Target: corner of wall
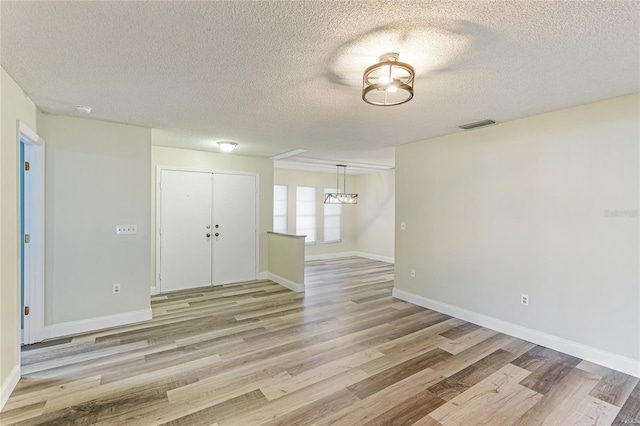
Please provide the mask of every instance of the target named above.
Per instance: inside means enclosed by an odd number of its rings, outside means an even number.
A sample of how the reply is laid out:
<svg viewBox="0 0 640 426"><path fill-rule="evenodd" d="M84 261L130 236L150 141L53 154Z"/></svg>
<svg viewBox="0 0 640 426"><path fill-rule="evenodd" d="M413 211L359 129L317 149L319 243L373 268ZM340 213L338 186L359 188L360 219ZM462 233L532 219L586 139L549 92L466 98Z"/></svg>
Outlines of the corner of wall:
<svg viewBox="0 0 640 426"><path fill-rule="evenodd" d="M20 379L21 373L20 365L16 365L12 370L5 381L3 381L0 387L0 411L1 413L12 392L14 390Z"/></svg>

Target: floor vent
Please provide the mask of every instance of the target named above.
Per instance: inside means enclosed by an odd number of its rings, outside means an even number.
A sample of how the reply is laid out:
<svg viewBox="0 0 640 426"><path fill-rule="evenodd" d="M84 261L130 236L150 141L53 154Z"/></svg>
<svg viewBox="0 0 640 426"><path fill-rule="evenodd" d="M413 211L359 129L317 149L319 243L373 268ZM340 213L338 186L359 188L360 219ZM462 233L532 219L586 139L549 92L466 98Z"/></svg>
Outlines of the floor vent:
<svg viewBox="0 0 640 426"><path fill-rule="evenodd" d="M478 128L482 127L496 124L497 123L493 120L488 119L480 121L471 123L459 126L459 128L465 130L469 130Z"/></svg>

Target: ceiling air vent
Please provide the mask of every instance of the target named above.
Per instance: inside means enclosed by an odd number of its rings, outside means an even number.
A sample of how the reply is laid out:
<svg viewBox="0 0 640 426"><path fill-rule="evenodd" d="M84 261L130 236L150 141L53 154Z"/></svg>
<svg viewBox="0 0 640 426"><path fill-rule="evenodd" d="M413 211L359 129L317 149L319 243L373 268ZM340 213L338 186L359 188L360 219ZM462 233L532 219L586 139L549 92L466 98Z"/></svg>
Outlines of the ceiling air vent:
<svg viewBox="0 0 640 426"><path fill-rule="evenodd" d="M459 128L465 130L469 130L478 128L495 124L497 123L493 120L488 119L480 121L471 123L459 126Z"/></svg>

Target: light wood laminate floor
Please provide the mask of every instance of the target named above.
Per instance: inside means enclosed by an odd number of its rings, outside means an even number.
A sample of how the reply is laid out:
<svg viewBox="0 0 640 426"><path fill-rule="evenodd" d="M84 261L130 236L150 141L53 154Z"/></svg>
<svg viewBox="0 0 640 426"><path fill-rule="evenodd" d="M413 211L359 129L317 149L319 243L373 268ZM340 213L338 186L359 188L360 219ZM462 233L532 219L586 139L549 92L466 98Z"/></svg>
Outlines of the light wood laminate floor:
<svg viewBox="0 0 640 426"><path fill-rule="evenodd" d="M262 425L463 425L640 425L640 389L638 379L582 360L392 298L393 265L356 257L307 263L307 294L296 294L272 282L260 281L153 296L153 322L45 342L23 349L22 377L0 417L1 424L50 425Z"/></svg>

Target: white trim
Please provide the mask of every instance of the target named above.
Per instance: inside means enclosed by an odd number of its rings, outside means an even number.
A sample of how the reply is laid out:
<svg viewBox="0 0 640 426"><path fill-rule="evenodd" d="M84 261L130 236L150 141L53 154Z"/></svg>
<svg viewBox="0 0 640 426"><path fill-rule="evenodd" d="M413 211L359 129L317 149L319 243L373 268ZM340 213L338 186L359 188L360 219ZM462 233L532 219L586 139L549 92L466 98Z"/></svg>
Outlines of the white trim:
<svg viewBox="0 0 640 426"><path fill-rule="evenodd" d="M354 251L349 252L345 252L333 253L314 255L305 256L305 261L322 260L336 259L340 258L351 257L361 257L365 258L394 264L396 260L392 257L383 256L369 253Z"/></svg>
<svg viewBox="0 0 640 426"><path fill-rule="evenodd" d="M45 338L52 338L77 334L99 330L152 320L152 312L151 308L118 314L62 323L44 327L44 332Z"/></svg>
<svg viewBox="0 0 640 426"><path fill-rule="evenodd" d="M395 258L391 257L378 255L369 253L360 252L356 252L356 256L362 257L374 260L376 260L388 263L395 264Z"/></svg>
<svg viewBox="0 0 640 426"><path fill-rule="evenodd" d="M17 120L17 146L19 151L21 142L25 144L25 155L29 155L30 168L29 175L29 200L25 200L25 205L29 205L29 217L25 217L25 231L31 235L31 242L25 246L25 268L29 268L25 272L25 298L30 308L29 318L25 318L25 329L21 330L20 325L23 313L19 308L18 329L18 359L20 359L20 347L23 342L26 344L35 343L43 340L44 328L44 292L45 222L44 213L45 197L44 193L45 179L45 140L24 123ZM21 245L22 237L19 223L18 228L18 262L16 266L18 270L18 307L22 305L20 298L20 284L22 280L20 267ZM18 183L20 183L20 172L21 164L18 168ZM19 219L21 215L19 211Z"/></svg>
<svg viewBox="0 0 640 426"><path fill-rule="evenodd" d="M160 294L157 287L156 286L152 286L151 288L150 286L150 294L151 296L155 295Z"/></svg>
<svg viewBox="0 0 640 426"><path fill-rule="evenodd" d="M259 272L256 279L259 280L271 279L269 277L269 273L265 271L260 271L262 272Z"/></svg>
<svg viewBox="0 0 640 426"><path fill-rule="evenodd" d="M14 366L7 379L5 380L0 389L0 411L1 411L18 383L20 379L21 373L21 369L19 364Z"/></svg>
<svg viewBox="0 0 640 426"><path fill-rule="evenodd" d="M506 334L571 355L640 378L640 360L636 360L566 339L505 321L464 309L395 288L391 291L393 297L419 306L437 311Z"/></svg>
<svg viewBox="0 0 640 426"><path fill-rule="evenodd" d="M305 261L322 260L336 259L340 258L358 256L357 252L352 251L352 252L329 253L327 254L311 255L305 256Z"/></svg>
<svg viewBox="0 0 640 426"><path fill-rule="evenodd" d="M290 280L270 272L268 272L268 278L277 283L295 292L305 292L305 283L296 283Z"/></svg>

